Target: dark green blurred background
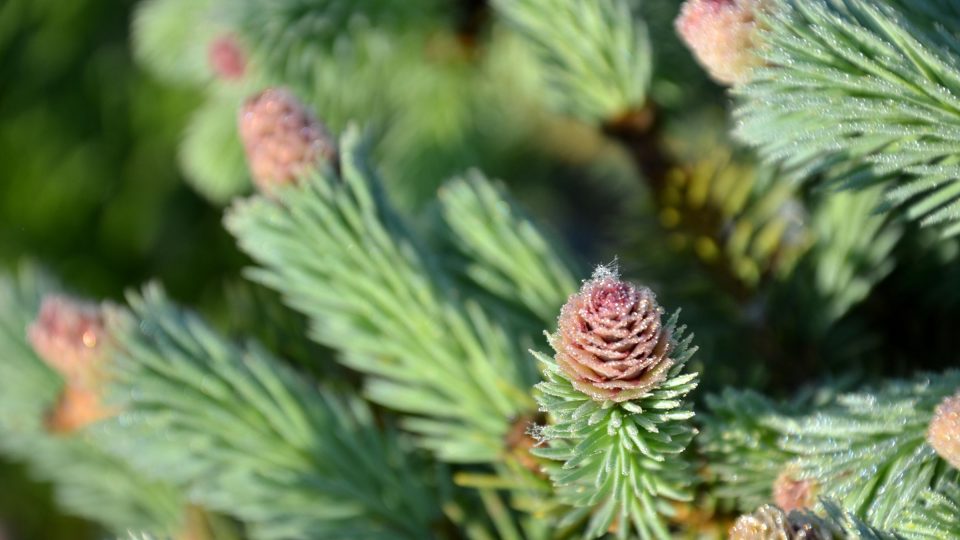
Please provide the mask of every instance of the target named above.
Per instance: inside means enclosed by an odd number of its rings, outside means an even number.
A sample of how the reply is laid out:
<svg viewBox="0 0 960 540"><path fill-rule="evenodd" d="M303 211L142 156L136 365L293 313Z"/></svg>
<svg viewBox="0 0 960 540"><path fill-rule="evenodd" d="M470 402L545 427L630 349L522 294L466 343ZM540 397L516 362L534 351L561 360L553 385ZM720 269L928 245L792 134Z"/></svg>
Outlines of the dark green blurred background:
<svg viewBox="0 0 960 540"><path fill-rule="evenodd" d="M162 86L132 63L129 36L129 16L134 2L98 0L5 0L0 5L0 259L6 267L27 255L36 257L77 290L96 296L117 296L123 288L157 276L180 299L193 300L230 268L232 246L219 224L219 212L193 193L178 175L175 146L187 112L196 105L196 95Z"/></svg>
<svg viewBox="0 0 960 540"><path fill-rule="evenodd" d="M199 197L182 180L177 167L176 144L186 114L196 105L197 96L160 85L132 62L128 25L133 0L0 0L0 265L9 269L28 256L49 268L71 288L94 297L118 298L126 288L154 278L162 281L175 298L200 305L217 294L225 277L236 274L241 261L220 225L220 212ZM28 481L21 468L0 461L0 522L19 539L89 537L87 528L77 521L51 516L49 490Z"/></svg>

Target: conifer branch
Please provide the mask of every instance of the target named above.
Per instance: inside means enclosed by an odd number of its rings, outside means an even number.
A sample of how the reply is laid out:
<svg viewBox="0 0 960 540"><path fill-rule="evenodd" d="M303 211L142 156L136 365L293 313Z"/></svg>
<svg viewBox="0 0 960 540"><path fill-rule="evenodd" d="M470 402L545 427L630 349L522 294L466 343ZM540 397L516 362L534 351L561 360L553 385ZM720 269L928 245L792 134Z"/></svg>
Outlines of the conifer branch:
<svg viewBox="0 0 960 540"><path fill-rule="evenodd" d="M798 479L809 479L816 483L821 495L835 500L846 509L864 517L869 523L880 528L895 529L909 506L927 489L938 484L949 468L927 442L927 431L934 409L943 398L955 392L960 384L960 374L951 370L941 375L918 378L912 381L892 381L875 390L837 396L835 403L806 416L794 417L781 415L764 422L781 433L780 447L794 456L792 463L799 467Z"/></svg>
<svg viewBox="0 0 960 540"><path fill-rule="evenodd" d="M104 423L96 432L103 442L143 471L184 486L193 500L246 520L254 538L345 538L420 538L428 536L437 503L422 472L402 450L399 439L379 433L370 410L357 398L342 397L332 390L316 390L254 343L242 348L224 340L198 318L173 306L157 287L147 287L142 296L130 295L131 312L117 310L111 313L109 328L118 344L114 386L117 404L124 412L114 421Z"/></svg>
<svg viewBox="0 0 960 540"><path fill-rule="evenodd" d="M869 525L860 519L853 513L843 511L841 507L831 501L822 501L822 505L824 509L826 517L832 522L833 527L837 530L840 537L852 540L901 540L901 537L896 533Z"/></svg>
<svg viewBox="0 0 960 540"><path fill-rule="evenodd" d="M689 500L688 488L694 476L682 454L696 432L689 422L694 414L684 397L697 386L697 373L684 373L684 366L697 348L689 346L693 335L685 335L685 327L677 325L677 313L660 329L659 339L667 339L668 370L661 375L663 379L638 393L631 392L629 384L620 394L606 395L585 392L588 387L605 383L577 382L593 363L578 359L580 345L589 348L584 339L567 335L566 318L578 313L571 297L560 323L561 329L549 339L557 354L556 360L535 351L534 356L543 364L545 381L537 385L537 401L548 416L548 425L536 430L544 445L533 450L534 455L563 463L546 467L561 501L574 507L561 522L561 526L589 517L584 536L596 539L611 530L619 538L628 538L634 532L643 538L670 538L665 518L673 514L672 502ZM614 293L603 274L597 274L580 294L591 298L582 300L600 315L614 305L604 307ZM651 321L645 321L640 328L658 329ZM614 342L606 344L613 350L620 347ZM584 362L576 367L570 367L569 362ZM628 317L624 314L621 319L625 325ZM660 307L648 306L651 311Z"/></svg>
<svg viewBox="0 0 960 540"><path fill-rule="evenodd" d="M784 190L760 178L756 185L764 184L744 207L741 195L750 192L751 183L744 180L735 188L725 190L741 171L720 170L714 179L708 171L697 170L709 160L692 165L677 158L664 141L664 126L657 106L647 98L653 54L645 23L624 1L574 2L564 0L494 1L494 6L534 48L551 90L554 108L603 127L604 131L623 144L653 189L662 220L670 227L680 224L681 233L694 239L710 264L719 280L741 298L747 294L742 280L752 285L761 271L741 251L749 249L784 255L785 267L791 262L791 250L770 249L771 238L789 230L781 216L771 215L771 197L785 201ZM679 192L691 185L701 188L693 198L716 187L712 194L721 200L704 203L701 196L688 209L676 204ZM730 229L737 231L724 247ZM685 213L678 215L674 206L680 206ZM626 57L634 59L632 63L619 61ZM746 225L746 230L737 230L736 225ZM755 218L761 223L750 223Z"/></svg>
<svg viewBox="0 0 960 540"><path fill-rule="evenodd" d="M949 475L942 483L939 488L925 490L905 513L902 522L897 528L904 537L911 540L945 540L960 537L960 487L957 483L956 475Z"/></svg>
<svg viewBox="0 0 960 540"><path fill-rule="evenodd" d="M460 462L496 462L512 419L533 407L524 389L535 380L535 370L514 348L511 335L470 300L462 298L432 258L405 229L401 219L385 199L378 177L371 169L357 130L349 130L340 141L340 175L328 167L302 179L298 185L278 191L278 201L259 196L235 204L226 217L227 228L238 238L240 246L262 266L249 272L251 277L283 293L289 305L311 317L313 338L342 352L341 361L367 375L367 395L376 402L411 415L402 424L420 436L420 442L444 460Z"/></svg>
<svg viewBox="0 0 960 540"><path fill-rule="evenodd" d="M665 132L656 122L648 128L630 123L607 128L626 145L651 186L660 229L669 234L668 245L673 251L689 252L725 290L761 322L759 327L748 328L755 348L767 358L802 358L784 369L771 373L776 381L795 381L820 368L814 365L820 357L847 358L863 342L846 338L839 344L830 344L828 353L816 348L854 306L866 298L874 286L894 268L893 252L902 234L902 225L874 212L882 194L876 188L859 193L805 195L797 172L757 162L717 136L674 129ZM776 309L776 305L794 305L790 310Z"/></svg>
<svg viewBox="0 0 960 540"><path fill-rule="evenodd" d="M539 60L549 96L559 110L586 121L597 123L612 119L644 105L651 77L652 59L648 33L643 21L636 17L627 0L600 0L589 2L574 2L566 0L493 0L494 7L530 44Z"/></svg>
<svg viewBox="0 0 960 540"><path fill-rule="evenodd" d="M24 265L18 278L0 275L0 451L13 459L26 463L34 475L53 484L58 504L67 512L94 520L116 532L134 528L163 533L172 532L180 526L183 508L180 493L165 482L147 479L91 441L86 434L52 434L45 420L64 384L59 375L42 362L27 341L27 328L37 315L42 297L58 289L38 268Z"/></svg>
<svg viewBox="0 0 960 540"><path fill-rule="evenodd" d="M441 188L439 195L446 224L455 235L455 245L469 261L465 272L471 280L505 301L519 304L545 323L551 322L566 299L578 287L570 271L571 264L557 255L556 243L548 240L516 204L500 189L488 180L478 171L472 171L464 177L450 181Z"/></svg>
<svg viewBox="0 0 960 540"><path fill-rule="evenodd" d="M861 320L901 316L880 348L880 367L941 357L952 337L925 323L931 314L948 324L955 314L941 297L923 312L901 306L916 292L936 297L954 285L952 272L930 277L956 259L960 241L925 241L960 232L960 3L955 0L693 0L639 3L624 0L142 0L134 15L134 53L155 75L202 95L181 146L180 163L198 192L219 204L257 188L226 211L225 224L255 266L246 274L272 296L239 293L225 309L243 311L231 332L266 338L240 345L150 285L119 309L48 293L57 287L30 268L18 280L0 276L0 452L51 484L62 507L130 540L170 538L284 540L297 538L555 540L572 538L706 536L728 527L729 512L745 512L729 531L731 540L945 540L960 537L960 370L884 382L848 393L844 379L822 379L881 341ZM499 186L474 169L441 187L435 211L410 226L399 208L421 208L442 181L472 166L518 179L556 166L575 177L586 167L626 166L623 149L647 184L641 219L659 224L637 247L646 267L691 302L700 344L709 349L713 394L699 423L689 396L700 382L688 363L696 349L675 311L668 317L653 291L621 280L616 270L602 267L577 290L579 270ZM760 162L728 140L726 120L678 112L725 107L703 76L734 87L736 136L759 151ZM350 368L372 405L331 381L321 387L291 365L325 376ZM533 330L557 322L547 339L555 354L523 354ZM763 382L775 392L817 382L786 401L735 388ZM622 223L615 232L621 248L638 229ZM371 129L333 138L355 118ZM692 457L688 449L700 426L704 431ZM933 225L912 243L913 226ZM563 117L545 114L542 97Z"/></svg>
<svg viewBox="0 0 960 540"><path fill-rule="evenodd" d="M909 537L952 538L944 533L951 526L960 527L960 513L954 512L952 502L956 477L930 447L928 431L934 405L954 390L950 387L960 380L952 371L937 380L893 381L878 389L857 394L838 394L825 384L814 394L800 394L788 405L778 405L752 392L727 391L721 396L709 396L704 435L699 439L716 485L710 492L723 498L731 497L740 510L765 502L785 495L789 503L803 508L813 504L814 499L795 494L777 495L778 484L787 473L796 485L804 484L803 493L833 500L853 516L863 517L868 524Z"/></svg>
<svg viewBox="0 0 960 540"><path fill-rule="evenodd" d="M708 480L714 483L710 495L728 502L739 511L748 511L771 501L771 487L793 455L778 447L779 432L767 425L774 414L782 414L783 410L766 397L751 391L737 391L728 389L720 394L706 396L707 414L701 415L704 430L697 438L698 446L705 458Z"/></svg>
<svg viewBox="0 0 960 540"><path fill-rule="evenodd" d="M877 184L885 186L886 207L901 206L908 217L926 224L945 223L944 234L959 232L960 200L956 149L960 140L960 67L955 52L955 34L930 25L922 26L909 20L915 4L853 0L778 1L764 20L762 56L769 66L755 70L751 82L739 90L743 102L737 113L739 136L759 149L765 158L803 167L810 172L823 173L842 186L858 189ZM928 11L937 3L924 3ZM832 167L839 163L846 165L839 169Z"/></svg>

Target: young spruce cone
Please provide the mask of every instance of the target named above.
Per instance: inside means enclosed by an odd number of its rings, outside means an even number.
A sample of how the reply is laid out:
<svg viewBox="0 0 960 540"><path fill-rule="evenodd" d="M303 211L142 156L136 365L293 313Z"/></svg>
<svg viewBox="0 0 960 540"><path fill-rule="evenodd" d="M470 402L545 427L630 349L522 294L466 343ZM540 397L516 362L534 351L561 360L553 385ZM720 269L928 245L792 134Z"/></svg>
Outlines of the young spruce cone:
<svg viewBox="0 0 960 540"><path fill-rule="evenodd" d="M101 404L100 393L104 379L105 345L106 333L101 309L97 305L78 301L64 296L52 295L43 299L37 319L28 328L28 338L33 348L40 358L63 377L65 383L63 392L54 409L48 413L48 425L53 432L70 432L108 416L110 412Z"/></svg>
<svg viewBox="0 0 960 540"><path fill-rule="evenodd" d="M817 485L812 479L798 479L796 467L787 466L775 480L772 487L773 500L776 505L785 511L800 510L811 508L816 502Z"/></svg>
<svg viewBox="0 0 960 540"><path fill-rule="evenodd" d="M276 186L292 183L302 174L323 161L333 162L336 158L335 142L327 129L287 90L280 88L271 88L249 99L242 108L239 120L239 130L253 179L260 191L269 195Z"/></svg>
<svg viewBox="0 0 960 540"><path fill-rule="evenodd" d="M37 319L28 327L28 338L36 353L52 368L58 372L69 382L82 386L91 387L97 383L103 357L103 344L105 337L104 322L100 308L95 304L78 301L68 297L59 295L51 295L43 298Z"/></svg>
<svg viewBox="0 0 960 540"><path fill-rule="evenodd" d="M722 84L732 85L747 81L751 69L760 63L759 57L755 54L756 16L764 0L686 0L674 25L678 33L700 63L713 79Z"/></svg>
<svg viewBox="0 0 960 540"><path fill-rule="evenodd" d="M558 365L575 388L599 401L610 400L618 402L630 400L645 394L664 380L673 361L667 356L670 352L670 337L660 322L663 310L657 303L654 293L649 289L621 281L613 271L600 267L578 292L570 297L561 312L558 322L558 331L551 339Z"/></svg>
<svg viewBox="0 0 960 540"><path fill-rule="evenodd" d="M224 80L236 80L242 78L246 70L246 56L238 41L231 35L227 34L216 38L210 44L208 48L208 61L213 72L220 78Z"/></svg>
<svg viewBox="0 0 960 540"><path fill-rule="evenodd" d="M832 540L833 536L826 527L814 518L793 511L788 515L778 507L771 505L764 505L751 514L740 516L729 531L729 540Z"/></svg>
<svg viewBox="0 0 960 540"><path fill-rule="evenodd" d="M928 428L927 441L936 452L942 458L955 468L960 469L960 393L943 400L936 409Z"/></svg>

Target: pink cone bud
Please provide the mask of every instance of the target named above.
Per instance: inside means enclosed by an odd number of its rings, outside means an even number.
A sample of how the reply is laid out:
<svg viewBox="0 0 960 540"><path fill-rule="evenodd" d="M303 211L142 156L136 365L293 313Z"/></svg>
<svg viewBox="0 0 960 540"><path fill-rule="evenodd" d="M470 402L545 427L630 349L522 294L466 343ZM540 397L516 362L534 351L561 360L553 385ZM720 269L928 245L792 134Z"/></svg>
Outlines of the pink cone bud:
<svg viewBox="0 0 960 540"><path fill-rule="evenodd" d="M222 79L227 80L236 80L242 78L246 69L246 57L242 48L234 36L228 35L223 35L213 40L208 47L208 61L215 74Z"/></svg>
<svg viewBox="0 0 960 540"><path fill-rule="evenodd" d="M52 368L61 374L68 383L91 388L95 386L100 378L101 366L104 357L103 350L105 339L104 321L100 307L95 304L83 302L62 295L51 295L43 298L37 319L28 327L28 338L36 353Z"/></svg>
<svg viewBox="0 0 960 540"><path fill-rule="evenodd" d="M787 512L812 508L816 501L816 483L809 479L798 479L795 467L787 467L775 480L772 487L773 499L777 506Z"/></svg>
<svg viewBox="0 0 960 540"><path fill-rule="evenodd" d="M570 297L561 312L558 322L558 332L551 339L558 365L574 387L597 400L627 401L645 394L665 379L672 362L668 357L670 351L669 336L661 324L662 309L657 303L654 293L646 287L638 287L623 281L611 270L601 267L579 292Z"/></svg>
<svg viewBox="0 0 960 540"><path fill-rule="evenodd" d="M939 456L955 468L960 468L960 394L945 398L936 409L928 428L927 440Z"/></svg>
<svg viewBox="0 0 960 540"><path fill-rule="evenodd" d="M724 84L733 85L745 82L748 78L750 70L761 63L759 57L755 54L756 16L765 0L686 0L675 23L676 30L699 62L715 81Z"/></svg>
<svg viewBox="0 0 960 540"><path fill-rule="evenodd" d="M106 417L112 413L101 402L101 390L103 386L106 338L102 309L96 304L82 302L62 295L50 295L43 299L37 318L28 329L28 339L40 358L63 377L65 383L63 391L57 403L48 414L47 425L52 432L69 433Z"/></svg>
<svg viewBox="0 0 960 540"><path fill-rule="evenodd" d="M273 87L248 100L242 109L239 121L239 130L254 181L262 193L270 194L276 186L292 183L302 174L324 161L334 161L336 157L335 143L327 129L287 90Z"/></svg>

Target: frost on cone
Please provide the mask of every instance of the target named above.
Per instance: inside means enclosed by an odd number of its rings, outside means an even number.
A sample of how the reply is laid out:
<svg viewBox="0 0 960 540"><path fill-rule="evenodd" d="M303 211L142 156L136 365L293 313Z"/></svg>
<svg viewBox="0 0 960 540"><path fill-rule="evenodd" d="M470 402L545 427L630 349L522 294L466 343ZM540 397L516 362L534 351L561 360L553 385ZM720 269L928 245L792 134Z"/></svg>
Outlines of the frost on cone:
<svg viewBox="0 0 960 540"><path fill-rule="evenodd" d="M960 469L960 393L943 400L935 411L927 432L927 440L939 456L955 468Z"/></svg>
<svg viewBox="0 0 960 540"><path fill-rule="evenodd" d="M220 36L213 40L208 47L208 61L213 72L220 78L226 80L236 80L242 78L246 70L246 57L238 41L230 34Z"/></svg>
<svg viewBox="0 0 960 540"><path fill-rule="evenodd" d="M787 514L782 510L772 505L764 505L751 514L740 516L729 531L729 540L832 540L833 536L826 527L821 524L814 518L795 512Z"/></svg>
<svg viewBox="0 0 960 540"><path fill-rule="evenodd" d="M273 87L249 99L242 108L239 120L239 130L253 179L260 191L269 195L277 186L292 183L302 174L323 161L334 161L336 157L335 143L326 128L287 90Z"/></svg>
<svg viewBox="0 0 960 540"><path fill-rule="evenodd" d="M774 481L772 488L773 499L776 505L785 511L800 510L812 508L816 501L816 483L809 479L798 479L796 467L787 467Z"/></svg>
<svg viewBox="0 0 960 540"><path fill-rule="evenodd" d="M754 54L756 26L755 16L765 0L686 0L675 23L676 30L699 62L715 81L723 84L732 85L745 82L751 69L759 64L759 58Z"/></svg>
<svg viewBox="0 0 960 540"><path fill-rule="evenodd" d="M105 346L106 334L102 312L97 304L85 303L62 295L51 295L43 298L37 319L27 329L29 342L40 358L63 377L65 384L64 391L54 409L48 416L48 426L55 432L69 432L108 416L110 412L101 404L100 393L104 378Z"/></svg>
<svg viewBox="0 0 960 540"><path fill-rule="evenodd" d="M562 309L558 322L558 332L550 338L558 365L574 387L597 400L627 401L645 394L664 380L671 365L669 335L662 327L661 318L663 312L651 290L621 281L613 271L601 266L578 292L570 297Z"/></svg>

